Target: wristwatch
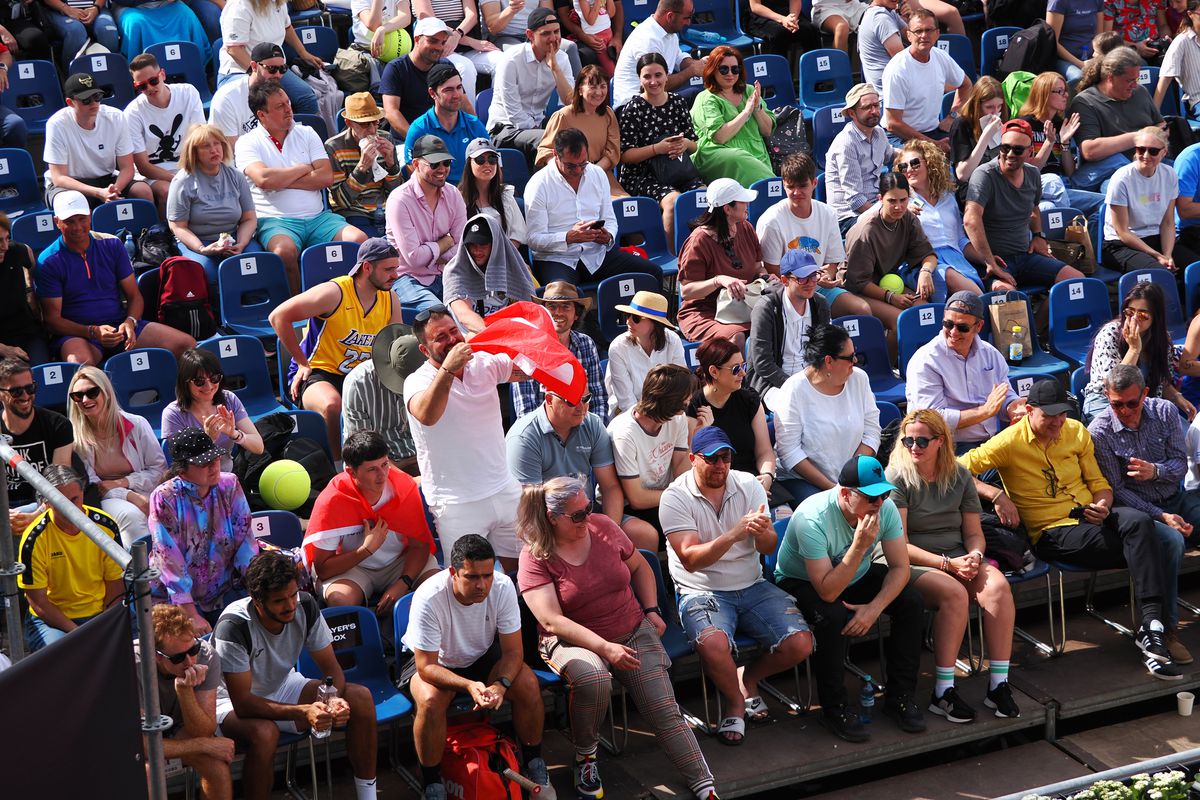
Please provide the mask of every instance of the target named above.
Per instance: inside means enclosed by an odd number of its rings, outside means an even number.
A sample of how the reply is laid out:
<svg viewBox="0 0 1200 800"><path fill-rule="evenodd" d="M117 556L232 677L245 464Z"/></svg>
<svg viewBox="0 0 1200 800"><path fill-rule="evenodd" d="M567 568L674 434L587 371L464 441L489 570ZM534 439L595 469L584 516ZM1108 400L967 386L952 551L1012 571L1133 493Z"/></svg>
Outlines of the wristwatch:
<svg viewBox="0 0 1200 800"><path fill-rule="evenodd" d="M414 584L414 579L406 574L401 574L400 578L406 585L411 592Z"/></svg>
<svg viewBox="0 0 1200 800"><path fill-rule="evenodd" d="M502 675L496 680L506 691L511 688L512 683L510 679Z"/></svg>
<svg viewBox="0 0 1200 800"><path fill-rule="evenodd" d="M1044 232L1040 231L1034 231L1031 236L1035 237L1040 238L1044 240L1046 239Z"/></svg>
<svg viewBox="0 0 1200 800"><path fill-rule="evenodd" d="M658 606L652 606L643 609L644 614L654 613L658 614L662 617L661 610Z"/></svg>

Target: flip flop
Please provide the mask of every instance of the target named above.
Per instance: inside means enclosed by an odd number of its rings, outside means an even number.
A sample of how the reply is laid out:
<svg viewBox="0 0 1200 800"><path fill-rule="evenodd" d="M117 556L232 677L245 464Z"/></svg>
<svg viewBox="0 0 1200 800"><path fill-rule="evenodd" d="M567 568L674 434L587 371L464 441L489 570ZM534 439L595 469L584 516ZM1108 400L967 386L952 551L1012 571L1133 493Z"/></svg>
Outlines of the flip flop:
<svg viewBox="0 0 1200 800"><path fill-rule="evenodd" d="M745 719L742 717L731 717L723 718L717 730L717 737L718 741L727 746L737 746L743 744L745 737Z"/></svg>
<svg viewBox="0 0 1200 800"><path fill-rule="evenodd" d="M745 711L746 717L750 722L755 723L763 722L767 720L769 716L769 710L765 702L761 696L755 696L745 699Z"/></svg>

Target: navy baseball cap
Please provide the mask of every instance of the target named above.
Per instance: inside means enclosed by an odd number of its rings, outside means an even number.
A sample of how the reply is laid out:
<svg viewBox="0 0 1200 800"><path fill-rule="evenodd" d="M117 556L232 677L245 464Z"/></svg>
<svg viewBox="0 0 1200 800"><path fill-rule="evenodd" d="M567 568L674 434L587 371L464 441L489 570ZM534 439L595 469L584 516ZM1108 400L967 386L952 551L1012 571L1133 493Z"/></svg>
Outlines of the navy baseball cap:
<svg viewBox="0 0 1200 800"><path fill-rule="evenodd" d="M721 428L714 425L708 425L697 430L693 437L691 448L691 453L706 456L711 456L720 451L726 449L736 453L725 431Z"/></svg>
<svg viewBox="0 0 1200 800"><path fill-rule="evenodd" d="M864 455L859 455L853 457L844 465L839 474L838 482L840 486L852 488L869 497L879 497L897 488L886 480L883 469L879 461L873 457Z"/></svg>

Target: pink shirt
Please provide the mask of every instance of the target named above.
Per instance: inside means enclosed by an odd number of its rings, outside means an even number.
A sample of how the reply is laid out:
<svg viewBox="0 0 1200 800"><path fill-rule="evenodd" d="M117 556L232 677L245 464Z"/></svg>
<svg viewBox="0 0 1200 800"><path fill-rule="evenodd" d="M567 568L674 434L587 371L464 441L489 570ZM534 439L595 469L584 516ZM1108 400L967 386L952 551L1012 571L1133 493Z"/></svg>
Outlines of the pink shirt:
<svg viewBox="0 0 1200 800"><path fill-rule="evenodd" d="M609 641L619 641L630 635L642 621L644 614L630 584L631 574L624 562L636 552L633 543L611 519L601 514L591 514L588 527L591 538L591 548L585 563L576 567L555 555L545 561L533 558L527 547L523 548L519 560L518 583L521 593L553 583L563 615Z"/></svg>
<svg viewBox="0 0 1200 800"><path fill-rule="evenodd" d="M389 195L385 212L387 240L398 250L401 274L409 275L427 287L440 277L445 266L457 251L467 219L465 203L458 189L448 182L442 189L435 209L429 209L419 178L415 175ZM454 243L442 254L438 240L449 233Z"/></svg>

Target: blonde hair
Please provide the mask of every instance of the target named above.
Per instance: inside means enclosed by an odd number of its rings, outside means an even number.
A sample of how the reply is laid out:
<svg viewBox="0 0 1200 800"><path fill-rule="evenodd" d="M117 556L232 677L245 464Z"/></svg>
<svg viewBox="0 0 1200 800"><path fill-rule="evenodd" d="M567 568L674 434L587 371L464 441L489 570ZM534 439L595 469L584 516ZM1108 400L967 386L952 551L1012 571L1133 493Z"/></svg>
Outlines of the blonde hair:
<svg viewBox="0 0 1200 800"><path fill-rule="evenodd" d="M80 405L72 401L68 403L68 416L73 429L75 449L82 454L94 454L101 439L106 437L99 435L96 427L110 434L120 431L121 416L120 410L111 381L103 371L93 366L83 366L73 375L67 391L75 391L75 386L82 380L89 381L101 390L101 394L107 399L95 428L90 419L84 415Z"/></svg>
<svg viewBox="0 0 1200 800"><path fill-rule="evenodd" d="M1049 104L1052 93L1057 84L1061 82L1069 91L1069 87L1062 75L1053 71L1047 71L1036 76L1031 84L1029 94L1018 112L1018 116L1031 116L1040 122L1057 116L1049 109Z"/></svg>
<svg viewBox="0 0 1200 800"><path fill-rule="evenodd" d="M222 130L213 124L197 124L190 127L187 132L181 147L179 162L179 170L190 174L194 172L198 161L200 148L215 140L220 141L223 149L223 161L227 163L232 159L232 148Z"/></svg>
<svg viewBox="0 0 1200 800"><path fill-rule="evenodd" d="M1006 122L1008 118L1008 109L1001 85L994 77L984 75L975 85L960 111L961 116L971 127L974 137L977 141L981 135L981 127L980 120L984 114L982 107L985 102L999 97L1002 102L1001 119Z"/></svg>
<svg viewBox="0 0 1200 800"><path fill-rule="evenodd" d="M931 409L920 409L909 412L900 423L896 446L892 452L887 470L888 479L909 488L919 487L925 483L919 472L908 448L903 446L900 441L909 425L919 423L927 425L933 437L940 438L941 442L934 469L934 483L940 493L945 494L953 483L958 470L958 463L955 457L953 435L940 413Z"/></svg>
<svg viewBox="0 0 1200 800"><path fill-rule="evenodd" d="M953 191L955 183L951 174L948 162L944 153L932 141L913 139L905 143L901 149L896 152L893 169L903 160L902 155L905 151L917 154L925 164L927 178L927 190L935 196L925 198L935 203L943 194Z"/></svg>
<svg viewBox="0 0 1200 800"><path fill-rule="evenodd" d="M527 546L531 555L538 560L546 560L554 556L555 542L554 528L549 514L565 514L567 503L578 495L586 492L585 482L576 476L559 476L540 484L525 484L518 508L517 527L518 536Z"/></svg>
<svg viewBox="0 0 1200 800"><path fill-rule="evenodd" d="M1135 142L1138 137L1145 135L1152 137L1158 141L1164 149L1169 148L1169 137L1166 131L1156 126L1147 126L1140 129L1135 132Z"/></svg>
<svg viewBox="0 0 1200 800"><path fill-rule="evenodd" d="M183 611L180 606L165 603L152 606L152 617L155 640L160 642L167 637L195 637L195 629L191 619Z"/></svg>

